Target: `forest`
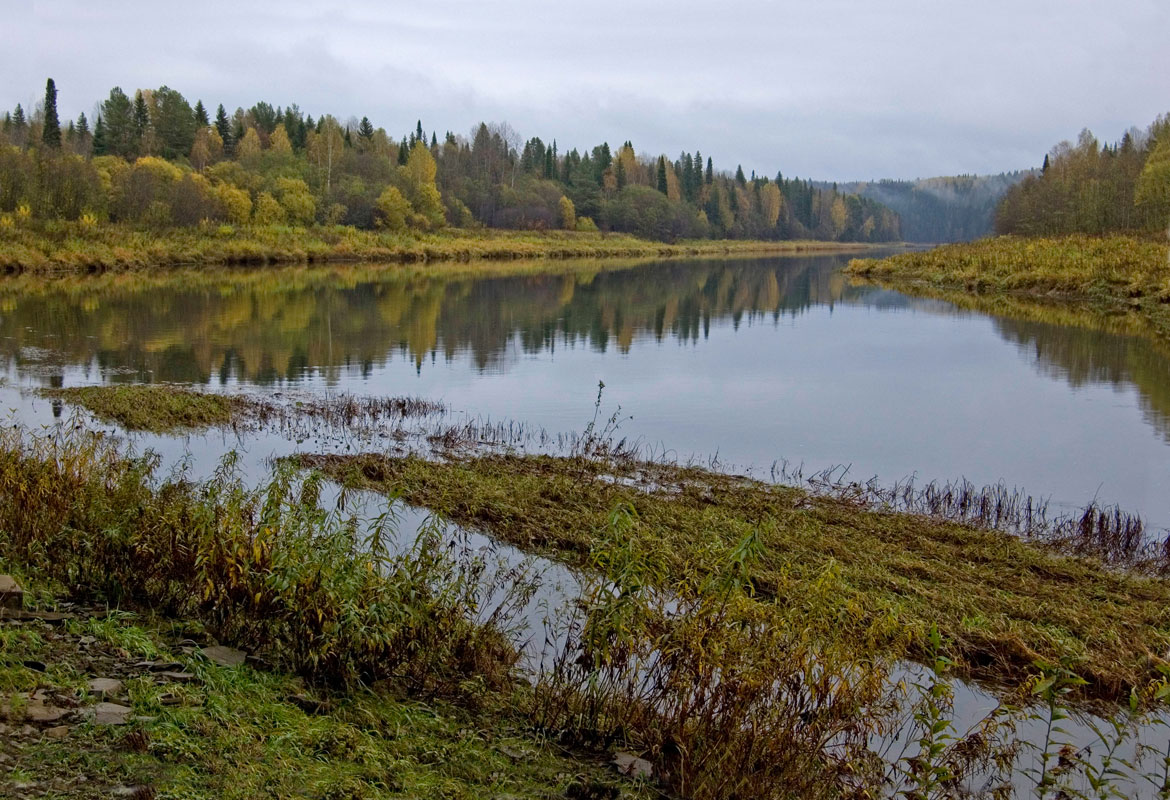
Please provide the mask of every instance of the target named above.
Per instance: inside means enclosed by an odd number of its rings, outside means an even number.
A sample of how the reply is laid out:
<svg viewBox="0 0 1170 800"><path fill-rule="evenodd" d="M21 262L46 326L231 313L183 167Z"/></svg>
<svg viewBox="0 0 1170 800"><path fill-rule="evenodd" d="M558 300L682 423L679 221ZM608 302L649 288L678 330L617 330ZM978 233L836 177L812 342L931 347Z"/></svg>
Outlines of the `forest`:
<svg viewBox="0 0 1170 800"><path fill-rule="evenodd" d="M327 113L315 118L294 104L282 108L263 101L229 113L221 103L214 112L199 99L192 105L181 93L166 86L127 93L117 86L98 104L92 121L84 114L64 122L57 115L57 85L49 78L43 101L31 112L18 105L0 118L0 227L32 220L75 220L90 226L112 221L141 227L283 225L339 225L395 231L486 227L525 230L615 231L661 241L707 238L881 242L901 239L899 215L877 201L777 173L775 179L720 170L699 150L672 157L640 155L629 140L614 149L606 142L581 152L535 136L525 140L506 123L479 123L468 136L424 130L421 121L397 139L365 117L342 122Z"/></svg>
<svg viewBox="0 0 1170 800"><path fill-rule="evenodd" d="M1170 223L1170 114L1159 116L1144 132L1132 127L1115 144L1103 144L1087 129L1080 134L1076 143L1061 142L1047 155L1039 172L1029 176L1006 193L996 212L996 231L1002 234L1046 236L1080 233L1094 235L1112 233L1135 233L1164 231Z"/></svg>
<svg viewBox="0 0 1170 800"><path fill-rule="evenodd" d="M855 194L883 204L897 213L901 219L902 238L907 242L942 243L974 240L994 232L996 209L1006 192L1029 175L1031 171L1017 171L990 175L967 175L935 177L915 180L886 180L840 184L835 188L847 194Z"/></svg>

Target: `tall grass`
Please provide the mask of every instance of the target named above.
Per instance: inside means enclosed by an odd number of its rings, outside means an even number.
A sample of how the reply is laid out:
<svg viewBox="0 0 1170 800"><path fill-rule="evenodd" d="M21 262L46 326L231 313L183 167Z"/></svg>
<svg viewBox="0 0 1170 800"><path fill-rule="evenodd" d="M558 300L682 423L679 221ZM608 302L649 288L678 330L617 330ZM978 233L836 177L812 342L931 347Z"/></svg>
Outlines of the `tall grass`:
<svg viewBox="0 0 1170 800"><path fill-rule="evenodd" d="M479 260L658 257L823 250L860 251L871 245L797 241L690 241L673 244L643 240L629 235L554 231L540 233L484 229L446 229L435 233L368 231L345 226L259 226L235 228L231 226L149 229L119 224L86 225L53 220L0 227L0 270L7 272L94 272L135 270L190 265L269 265L273 264L372 261L407 264L440 261L466 262Z"/></svg>
<svg viewBox="0 0 1170 800"><path fill-rule="evenodd" d="M485 563L473 557L458 557L435 529L424 530L408 553L393 553L387 543L387 519L365 526L320 509L321 477L296 478L291 470L278 470L268 485L256 491L245 488L227 459L214 479L198 485L180 478L158 480L154 456L126 457L101 436L80 433L41 435L10 429L0 435L0 556L53 578L74 593L204 623L216 636L260 652L268 661L322 682L344 684L394 679L419 692L460 694L466 681L502 689L509 684L517 656L496 618L483 619L489 597L505 608L529 588L521 584L503 592L483 580Z"/></svg>

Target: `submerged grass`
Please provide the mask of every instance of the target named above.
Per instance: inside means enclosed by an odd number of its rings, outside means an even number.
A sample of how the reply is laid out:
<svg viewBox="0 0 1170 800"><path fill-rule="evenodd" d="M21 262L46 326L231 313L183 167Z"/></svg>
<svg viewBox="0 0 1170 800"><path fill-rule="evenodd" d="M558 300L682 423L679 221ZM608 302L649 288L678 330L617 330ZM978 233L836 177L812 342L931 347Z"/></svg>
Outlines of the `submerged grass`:
<svg viewBox="0 0 1170 800"><path fill-rule="evenodd" d="M116 271L192 265L264 265L284 263L366 261L393 263L448 261L507 260L525 258L609 258L694 256L742 253L784 253L817 250L863 250L872 245L849 243L792 241L774 242L729 240L725 241L698 240L675 243L652 242L623 234L582 233L565 231L525 232L490 229L446 229L435 233L366 231L343 226L317 226L305 228L283 226L170 228L162 230L146 230L113 223L87 227L78 223L56 222L27 227L12 227L0 233L0 270L9 272Z"/></svg>
<svg viewBox="0 0 1170 800"><path fill-rule="evenodd" d="M904 253L877 260L854 259L848 266L849 273L912 291L954 290L993 298L998 295L1069 301L1111 316L1136 313L1145 318L1159 337L1170 337L1170 250L1164 242L1117 235L1101 237L1075 236L1056 238L995 237L974 242L942 246L928 251Z"/></svg>
<svg viewBox="0 0 1170 800"><path fill-rule="evenodd" d="M177 385L147 384L116 384L112 385L38 389L37 395L84 408L99 418L119 424L128 431L146 431L156 433L174 433L190 429L231 427L239 432L249 425L279 425L285 428L297 422L319 421L342 430L375 424L400 423L409 418L423 418L442 415L447 409L440 403L415 397L364 397L342 394L281 405L259 397L243 394L220 394L200 391Z"/></svg>
<svg viewBox="0 0 1170 800"><path fill-rule="evenodd" d="M828 642L848 642L861 654L924 655L927 632L936 627L951 643L961 674L1019 686L1039 663L1067 665L1087 680L1087 695L1113 700L1159 676L1170 650L1170 585L1164 579L1118 570L1091 556L1071 556L1050 545L1002 532L914 514L876 511L867 503L692 469L599 459L501 455L455 458L440 462L410 456L299 456L298 463L355 485L392 493L462 524L483 529L511 543L583 564L614 506L628 505L636 514L629 539L660 554L665 587L688 575L713 573L724 550L757 531L764 554L750 577L753 592L784 612L786 619ZM832 586L831 602L809 605L810 596L823 597L825 585Z"/></svg>
<svg viewBox="0 0 1170 800"><path fill-rule="evenodd" d="M118 423L128 430L161 433L188 428L219 427L228 425L247 411L252 401L240 395L213 394L165 385L137 384L43 389L39 391L42 396L84 407L101 419Z"/></svg>

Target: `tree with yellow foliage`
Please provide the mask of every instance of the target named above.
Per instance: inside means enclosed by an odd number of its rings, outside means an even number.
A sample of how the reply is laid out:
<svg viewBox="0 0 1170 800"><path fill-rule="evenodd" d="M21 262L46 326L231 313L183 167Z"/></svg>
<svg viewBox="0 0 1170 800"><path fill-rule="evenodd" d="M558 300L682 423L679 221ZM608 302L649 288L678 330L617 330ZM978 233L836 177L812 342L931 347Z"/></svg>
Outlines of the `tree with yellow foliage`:
<svg viewBox="0 0 1170 800"><path fill-rule="evenodd" d="M406 190L406 196L414 210L416 218L415 223L426 228L441 228L446 221L440 193L435 183L437 165L425 142L418 141L411 150L406 164L399 168Z"/></svg>
<svg viewBox="0 0 1170 800"><path fill-rule="evenodd" d="M567 197L562 195L559 201L559 208L561 220L561 227L567 230L574 230L577 225L577 218L573 202Z"/></svg>

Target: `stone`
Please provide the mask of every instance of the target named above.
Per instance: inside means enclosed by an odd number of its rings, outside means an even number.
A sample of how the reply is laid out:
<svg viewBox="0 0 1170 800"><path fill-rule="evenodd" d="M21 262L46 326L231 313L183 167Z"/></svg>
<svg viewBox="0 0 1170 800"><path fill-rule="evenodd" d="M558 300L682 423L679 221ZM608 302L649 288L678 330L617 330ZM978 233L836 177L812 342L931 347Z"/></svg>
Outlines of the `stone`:
<svg viewBox="0 0 1170 800"><path fill-rule="evenodd" d="M196 676L192 673L181 671L164 671L159 673L158 672L158 677L177 682L188 682L195 680Z"/></svg>
<svg viewBox="0 0 1170 800"><path fill-rule="evenodd" d="M119 680L111 678L95 678L89 681L88 688L90 693L95 695L104 700L113 697L120 696L124 690L124 684Z"/></svg>
<svg viewBox="0 0 1170 800"><path fill-rule="evenodd" d="M94 722L98 725L123 725L128 723L131 715L133 714L133 709L118 704L106 702L102 702L97 704L94 708Z"/></svg>
<svg viewBox="0 0 1170 800"><path fill-rule="evenodd" d="M31 723L46 724L57 722L69 714L68 710L57 707L53 705L48 705L40 701L33 701L28 704L24 710L24 719Z"/></svg>
<svg viewBox="0 0 1170 800"><path fill-rule="evenodd" d="M650 779L653 774L653 765L646 760L628 753L615 753L612 763L620 774L629 777Z"/></svg>
<svg viewBox="0 0 1170 800"><path fill-rule="evenodd" d="M23 609L23 590L15 580L15 579L8 575L0 575L0 607L18 611Z"/></svg>
<svg viewBox="0 0 1170 800"><path fill-rule="evenodd" d="M247 656L245 652L231 648L219 645L202 648L201 654L213 663L226 667L235 667L241 665L246 660Z"/></svg>
<svg viewBox="0 0 1170 800"><path fill-rule="evenodd" d="M57 726L51 727L44 731L44 736L55 739L62 739L67 738L71 729L69 725L61 725Z"/></svg>

